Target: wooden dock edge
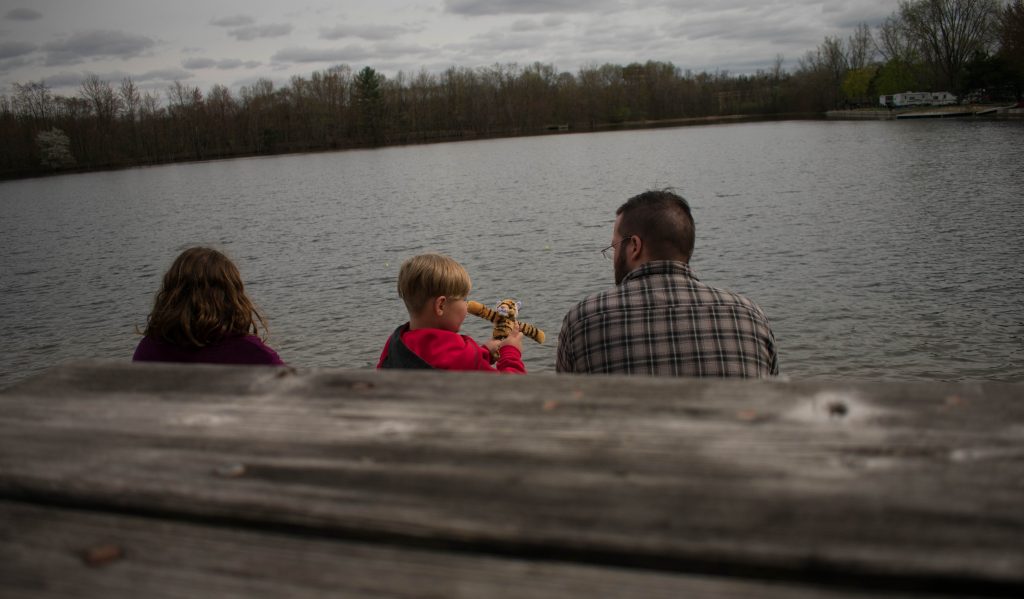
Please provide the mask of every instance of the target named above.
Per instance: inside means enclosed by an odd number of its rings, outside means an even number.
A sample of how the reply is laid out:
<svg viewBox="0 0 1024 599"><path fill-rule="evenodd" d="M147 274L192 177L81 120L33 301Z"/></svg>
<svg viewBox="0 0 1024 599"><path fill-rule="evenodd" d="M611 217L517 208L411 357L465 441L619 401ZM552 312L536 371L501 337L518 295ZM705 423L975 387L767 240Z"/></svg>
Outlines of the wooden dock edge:
<svg viewBox="0 0 1024 599"><path fill-rule="evenodd" d="M166 551L186 551L169 538L146 537L145 530L172 527L222 545L228 562L269 559L260 543L280 543L323 560L383 551L396 560L459 562L454 575L487 587L486 596L512 596L508 573L520 572L520 596L555 596L562 576L581 584L570 596L585 595L578 568L607 589L645 588L652 593L721 584L753 594L1021 596L1024 576L1024 386L1001 384L880 383L866 384L535 375L520 377L479 374L317 370L83 362L63 365L0 392L0 522L0 584L26 590L68 558L73 538L81 582L99 594L111 592L80 552L87 541L70 531L115 531L113 547L168 544ZM143 568L131 574L154 584L170 576L193 580L200 595L237 582L207 580L197 564L181 558L175 573ZM256 591L295 587L309 594L334 576L274 577L249 565L232 574L262 581ZM418 583L376 589L415 597L420 584L446 584L417 570ZM489 567L502 585L488 585L466 571ZM24 541L40 531L52 544Z"/></svg>

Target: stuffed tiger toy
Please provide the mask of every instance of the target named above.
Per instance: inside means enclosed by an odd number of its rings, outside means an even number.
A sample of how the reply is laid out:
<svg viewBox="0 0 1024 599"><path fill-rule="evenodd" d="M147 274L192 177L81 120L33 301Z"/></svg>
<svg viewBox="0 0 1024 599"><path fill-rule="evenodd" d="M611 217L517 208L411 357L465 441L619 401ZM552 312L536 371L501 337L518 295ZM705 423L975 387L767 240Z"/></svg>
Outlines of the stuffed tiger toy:
<svg viewBox="0 0 1024 599"><path fill-rule="evenodd" d="M494 323L492 337L496 339L503 339L511 333L514 323L518 323L523 334L539 343L544 343L545 337L544 331L531 324L516 320L521 302L510 299L504 299L493 310L476 301L468 301L468 312Z"/></svg>

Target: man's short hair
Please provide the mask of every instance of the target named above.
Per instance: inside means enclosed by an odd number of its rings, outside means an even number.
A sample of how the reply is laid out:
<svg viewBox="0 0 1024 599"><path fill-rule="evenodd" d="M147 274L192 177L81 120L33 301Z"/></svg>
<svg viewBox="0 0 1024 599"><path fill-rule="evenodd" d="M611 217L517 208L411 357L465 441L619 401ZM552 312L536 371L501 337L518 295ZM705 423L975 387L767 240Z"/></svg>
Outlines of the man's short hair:
<svg viewBox="0 0 1024 599"><path fill-rule="evenodd" d="M431 299L440 296L465 298L471 290L471 280L465 268L452 258L439 254L421 254L408 259L401 265L397 286L399 295L403 300L410 314L418 313Z"/></svg>
<svg viewBox="0 0 1024 599"><path fill-rule="evenodd" d="M695 228L690 206L684 198L669 190L650 190L628 199L615 213L620 216L619 235L635 235L641 238L648 248L651 258L657 260L678 260L688 263L693 253L695 238Z"/></svg>

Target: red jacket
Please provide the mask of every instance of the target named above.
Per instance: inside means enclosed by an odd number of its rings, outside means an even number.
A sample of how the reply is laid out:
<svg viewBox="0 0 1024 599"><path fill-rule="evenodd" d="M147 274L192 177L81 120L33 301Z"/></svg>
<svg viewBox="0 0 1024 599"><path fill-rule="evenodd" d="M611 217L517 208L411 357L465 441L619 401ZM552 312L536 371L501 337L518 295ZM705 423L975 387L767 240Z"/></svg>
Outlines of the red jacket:
<svg viewBox="0 0 1024 599"><path fill-rule="evenodd" d="M495 365L491 366L489 350L474 341L471 337L445 330L432 328L406 330L401 333L401 341L411 351L435 369L467 371L495 371L524 374L526 370L521 358L520 350L511 346L505 346L499 349L499 358ZM389 338L382 351L377 368L381 368L388 355L391 338Z"/></svg>

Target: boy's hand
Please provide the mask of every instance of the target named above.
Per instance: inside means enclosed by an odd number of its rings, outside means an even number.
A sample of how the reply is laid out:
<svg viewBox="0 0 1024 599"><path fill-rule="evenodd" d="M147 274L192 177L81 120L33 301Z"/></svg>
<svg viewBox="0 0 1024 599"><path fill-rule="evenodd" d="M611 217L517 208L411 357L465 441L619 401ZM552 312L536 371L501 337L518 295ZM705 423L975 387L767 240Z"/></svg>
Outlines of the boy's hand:
<svg viewBox="0 0 1024 599"><path fill-rule="evenodd" d="M515 322L513 329L509 335L509 336L504 339L500 340L498 347L512 346L521 351L522 351L522 335L519 324Z"/></svg>
<svg viewBox="0 0 1024 599"><path fill-rule="evenodd" d="M498 350L500 346L501 340L491 338L481 345L488 350L490 356L490 360L492 364L497 361L498 355Z"/></svg>

